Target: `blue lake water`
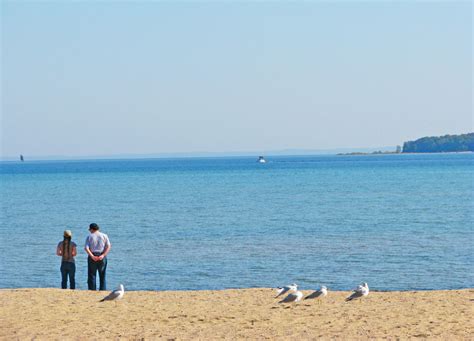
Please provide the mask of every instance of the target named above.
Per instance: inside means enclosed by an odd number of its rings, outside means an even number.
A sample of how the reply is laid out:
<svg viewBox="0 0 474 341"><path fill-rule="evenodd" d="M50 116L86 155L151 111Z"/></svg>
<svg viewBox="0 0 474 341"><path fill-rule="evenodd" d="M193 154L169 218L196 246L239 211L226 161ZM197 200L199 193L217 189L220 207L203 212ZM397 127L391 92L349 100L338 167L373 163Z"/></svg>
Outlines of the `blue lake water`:
<svg viewBox="0 0 474 341"><path fill-rule="evenodd" d="M220 158L15 162L1 163L0 288L35 287L60 287L60 258L55 255L55 248L65 229L73 230L73 240L79 245L76 280L78 289L87 289L87 261L83 247L90 222L97 222L112 242L107 275L109 289L123 283L128 290L171 290L270 287L296 282L304 289L311 289L323 284L334 290L348 290L363 280L377 290L446 289L474 287L474 206L474 154L448 154L412 155L268 157L268 164L257 164L255 158Z"/></svg>

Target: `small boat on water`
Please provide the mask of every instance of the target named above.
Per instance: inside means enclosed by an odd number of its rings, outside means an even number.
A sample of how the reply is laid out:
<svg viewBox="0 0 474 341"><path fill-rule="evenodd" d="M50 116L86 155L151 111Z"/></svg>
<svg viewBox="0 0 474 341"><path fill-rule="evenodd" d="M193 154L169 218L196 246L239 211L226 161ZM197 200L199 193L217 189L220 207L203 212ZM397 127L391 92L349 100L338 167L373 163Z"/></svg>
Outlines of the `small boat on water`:
<svg viewBox="0 0 474 341"><path fill-rule="evenodd" d="M266 163L267 162L263 156L259 156L258 160L256 161L259 163Z"/></svg>

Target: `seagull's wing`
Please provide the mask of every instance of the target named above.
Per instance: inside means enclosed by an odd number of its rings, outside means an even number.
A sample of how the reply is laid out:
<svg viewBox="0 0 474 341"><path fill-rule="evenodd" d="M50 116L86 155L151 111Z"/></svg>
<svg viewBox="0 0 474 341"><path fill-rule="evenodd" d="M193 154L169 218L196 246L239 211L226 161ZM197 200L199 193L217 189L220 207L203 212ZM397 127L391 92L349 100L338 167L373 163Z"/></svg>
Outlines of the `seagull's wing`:
<svg viewBox="0 0 474 341"><path fill-rule="evenodd" d="M319 297L323 295L323 292L321 290L317 290L306 297L305 300L308 299L314 299Z"/></svg>
<svg viewBox="0 0 474 341"><path fill-rule="evenodd" d="M280 303L289 303L294 301L298 298L297 297L295 294L291 293L288 295L287 295L284 299L279 302Z"/></svg>
<svg viewBox="0 0 474 341"><path fill-rule="evenodd" d="M361 290L355 290L350 296L346 298L346 301L350 301L354 299L359 298L363 296L363 291Z"/></svg>
<svg viewBox="0 0 474 341"><path fill-rule="evenodd" d="M115 290L113 291L107 296L102 299L101 302L104 301L113 300L119 297L122 292L121 290Z"/></svg>
<svg viewBox="0 0 474 341"><path fill-rule="evenodd" d="M276 298L284 294L289 291L289 287L285 287L281 288L278 288L277 296L274 298Z"/></svg>

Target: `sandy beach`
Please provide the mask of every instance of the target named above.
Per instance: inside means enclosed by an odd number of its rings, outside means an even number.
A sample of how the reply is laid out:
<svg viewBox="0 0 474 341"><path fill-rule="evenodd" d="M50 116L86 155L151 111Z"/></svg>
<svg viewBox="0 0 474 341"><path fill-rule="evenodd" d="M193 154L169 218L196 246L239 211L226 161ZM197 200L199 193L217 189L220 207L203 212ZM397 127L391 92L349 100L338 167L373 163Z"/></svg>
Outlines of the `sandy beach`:
<svg viewBox="0 0 474 341"><path fill-rule="evenodd" d="M293 340L321 338L326 339L406 339L410 338L464 340L474 340L474 289L442 291L394 292L371 292L368 297L360 301L344 302L349 292L330 292L328 296L320 301L308 300L286 305L278 304L274 289L248 289L213 291L143 291L127 292L121 301L99 302L105 292L76 291L53 289L2 289L0 293L0 336L2 340L19 339L164 339L168 340L251 339Z"/></svg>

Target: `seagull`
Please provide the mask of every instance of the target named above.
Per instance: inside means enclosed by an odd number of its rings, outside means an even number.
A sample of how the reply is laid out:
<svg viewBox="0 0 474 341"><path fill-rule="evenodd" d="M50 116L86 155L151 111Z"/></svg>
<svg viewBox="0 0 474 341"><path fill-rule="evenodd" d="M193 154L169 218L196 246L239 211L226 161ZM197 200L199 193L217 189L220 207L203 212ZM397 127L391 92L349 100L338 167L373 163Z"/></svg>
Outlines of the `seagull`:
<svg viewBox="0 0 474 341"><path fill-rule="evenodd" d="M328 295L327 287L322 285L320 289L315 291L306 297L305 296L305 300L309 299L322 298Z"/></svg>
<svg viewBox="0 0 474 341"><path fill-rule="evenodd" d="M346 298L346 301L350 301L354 299L361 298L368 295L369 293L369 289L368 284L364 282L356 288L355 288L350 296Z"/></svg>
<svg viewBox="0 0 474 341"><path fill-rule="evenodd" d="M122 299L122 298L124 295L124 287L121 283L119 286L119 289L113 290L113 291L109 293L109 295L103 298L100 302L113 300L117 300Z"/></svg>
<svg viewBox="0 0 474 341"><path fill-rule="evenodd" d="M277 290L278 290L276 298L290 291L296 292L297 290L297 284L293 283L293 284L282 287L278 287Z"/></svg>
<svg viewBox="0 0 474 341"><path fill-rule="evenodd" d="M286 303L297 302L301 300L303 296L303 293L300 291L296 291L295 293L291 293L287 295L284 299L279 302L280 303Z"/></svg>

